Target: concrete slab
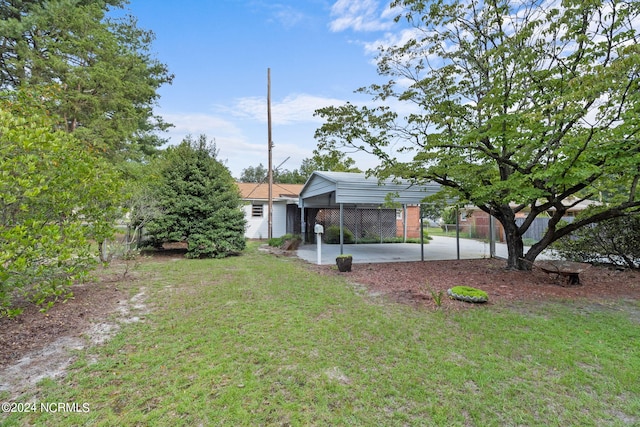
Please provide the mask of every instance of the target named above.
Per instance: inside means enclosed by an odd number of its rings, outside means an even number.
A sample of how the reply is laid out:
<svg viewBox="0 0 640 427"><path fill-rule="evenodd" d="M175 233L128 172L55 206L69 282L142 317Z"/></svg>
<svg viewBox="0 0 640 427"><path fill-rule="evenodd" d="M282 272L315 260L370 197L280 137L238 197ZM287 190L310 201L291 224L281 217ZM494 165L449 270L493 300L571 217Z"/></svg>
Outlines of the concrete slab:
<svg viewBox="0 0 640 427"><path fill-rule="evenodd" d="M353 255L353 263L371 263L417 261L421 261L421 245L410 243L384 243L382 244L355 244L343 245L344 253ZM433 236L429 243L424 245L424 260L457 260L457 250L456 239L449 237ZM490 257L490 244L475 240L460 238L460 259L478 259ZM335 264L335 259L340 253L340 244L322 244L321 251L321 264ZM300 247L297 251L297 256L311 263L317 264L317 244L308 244ZM507 254L506 244L496 243L496 256L506 258ZM541 255L538 259L545 259L549 256Z"/></svg>

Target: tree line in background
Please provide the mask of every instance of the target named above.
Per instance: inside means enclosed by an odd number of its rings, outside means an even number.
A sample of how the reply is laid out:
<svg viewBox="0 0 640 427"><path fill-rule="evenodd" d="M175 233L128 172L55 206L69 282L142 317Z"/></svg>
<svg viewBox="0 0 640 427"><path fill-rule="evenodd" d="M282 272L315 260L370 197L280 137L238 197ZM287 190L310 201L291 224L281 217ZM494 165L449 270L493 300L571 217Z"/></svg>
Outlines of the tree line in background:
<svg viewBox="0 0 640 427"><path fill-rule="evenodd" d="M288 184L304 184L314 171L358 172L363 172L355 166L355 161L342 152L335 150L325 152L315 149L312 157L303 159L300 168L291 171L286 169L282 170L276 169L273 172L273 180L275 183ZM268 179L268 169L261 164L257 166L251 166L242 170L239 181L242 182L266 183Z"/></svg>

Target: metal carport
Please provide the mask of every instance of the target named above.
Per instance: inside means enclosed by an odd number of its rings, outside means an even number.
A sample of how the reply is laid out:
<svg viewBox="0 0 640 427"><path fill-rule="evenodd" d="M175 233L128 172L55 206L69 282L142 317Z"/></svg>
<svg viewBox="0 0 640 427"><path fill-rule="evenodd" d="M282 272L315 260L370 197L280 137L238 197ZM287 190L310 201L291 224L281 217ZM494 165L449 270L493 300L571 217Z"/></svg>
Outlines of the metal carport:
<svg viewBox="0 0 640 427"><path fill-rule="evenodd" d="M440 186L434 182L423 185L413 185L407 181L401 180L388 179L381 181L373 177L368 177L363 173L333 172L326 172L316 171L309 178L302 189L299 196L299 204L301 211L302 236L304 243L308 241L307 234L312 232L312 224L307 224L305 213L307 209L340 209L340 253L343 254L344 234L344 226L343 221L345 208L368 207L379 207L389 202L389 196L394 203L404 205L419 205L425 197L435 194L440 190Z"/></svg>

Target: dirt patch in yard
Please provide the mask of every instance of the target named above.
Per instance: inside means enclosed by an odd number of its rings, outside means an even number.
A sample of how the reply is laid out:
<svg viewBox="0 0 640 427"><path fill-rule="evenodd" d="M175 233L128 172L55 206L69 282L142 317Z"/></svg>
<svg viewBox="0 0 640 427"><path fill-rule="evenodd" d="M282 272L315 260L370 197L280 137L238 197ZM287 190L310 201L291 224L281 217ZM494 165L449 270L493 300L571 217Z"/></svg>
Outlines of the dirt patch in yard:
<svg viewBox="0 0 640 427"><path fill-rule="evenodd" d="M64 375L68 366L73 362L73 351L84 348L89 345L102 343L116 332L121 323L140 320L148 310L144 302L145 295L143 287L131 298L129 289L137 281L134 275L121 273L117 266L109 271L119 271L107 274L98 269L96 281L72 286L73 297L64 302L59 302L45 313L41 313L38 308L30 304L24 304L24 312L14 319L0 318L0 396L9 395L2 400L12 400L29 391L42 379L59 377Z"/></svg>

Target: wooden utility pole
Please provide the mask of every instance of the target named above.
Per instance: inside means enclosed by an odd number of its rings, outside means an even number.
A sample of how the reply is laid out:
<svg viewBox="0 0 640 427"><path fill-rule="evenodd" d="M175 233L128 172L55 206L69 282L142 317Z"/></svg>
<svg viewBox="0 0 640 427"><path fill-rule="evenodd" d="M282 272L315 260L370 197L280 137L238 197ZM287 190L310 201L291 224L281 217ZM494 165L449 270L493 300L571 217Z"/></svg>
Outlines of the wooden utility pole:
<svg viewBox="0 0 640 427"><path fill-rule="evenodd" d="M272 149L273 145L272 140L271 111L271 85L270 68L268 68L267 79L268 77L267 98L268 138L268 237L270 240L273 236L273 183L272 160Z"/></svg>

